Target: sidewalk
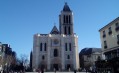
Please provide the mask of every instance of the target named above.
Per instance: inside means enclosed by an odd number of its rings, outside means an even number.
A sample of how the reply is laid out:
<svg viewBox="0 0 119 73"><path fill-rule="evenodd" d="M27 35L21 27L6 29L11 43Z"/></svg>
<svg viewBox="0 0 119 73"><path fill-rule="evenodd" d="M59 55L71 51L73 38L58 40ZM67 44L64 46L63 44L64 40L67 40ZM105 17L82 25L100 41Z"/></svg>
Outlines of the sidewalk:
<svg viewBox="0 0 119 73"><path fill-rule="evenodd" d="M56 73L74 73L74 72L56 72ZM39 72L25 72L25 73L39 73ZM76 73L90 73L90 72L76 72ZM55 73L55 72L44 72L44 73ZM17 72L14 72L17 73ZM42 73L40 72L40 73Z"/></svg>

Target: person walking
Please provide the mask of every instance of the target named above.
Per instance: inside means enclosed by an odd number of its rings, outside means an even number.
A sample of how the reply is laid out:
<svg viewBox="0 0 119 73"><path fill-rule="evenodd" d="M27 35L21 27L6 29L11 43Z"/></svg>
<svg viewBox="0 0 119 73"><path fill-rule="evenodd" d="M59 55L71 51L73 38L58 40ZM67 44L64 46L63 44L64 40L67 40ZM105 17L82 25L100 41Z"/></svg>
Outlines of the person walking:
<svg viewBox="0 0 119 73"><path fill-rule="evenodd" d="M74 73L76 73L76 70L74 70Z"/></svg>

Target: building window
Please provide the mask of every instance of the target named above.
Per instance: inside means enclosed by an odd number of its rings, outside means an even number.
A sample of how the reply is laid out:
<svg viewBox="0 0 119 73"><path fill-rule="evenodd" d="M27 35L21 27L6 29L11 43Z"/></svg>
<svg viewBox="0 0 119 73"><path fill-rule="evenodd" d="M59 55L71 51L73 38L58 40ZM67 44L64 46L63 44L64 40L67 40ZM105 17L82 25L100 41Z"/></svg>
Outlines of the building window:
<svg viewBox="0 0 119 73"><path fill-rule="evenodd" d="M107 48L107 43L108 42L104 41L104 48Z"/></svg>
<svg viewBox="0 0 119 73"><path fill-rule="evenodd" d="M48 50L47 49L47 44L45 42L44 47L44 51Z"/></svg>
<svg viewBox="0 0 119 73"><path fill-rule="evenodd" d="M66 27L65 25L64 30L64 34L67 34Z"/></svg>
<svg viewBox="0 0 119 73"><path fill-rule="evenodd" d="M71 16L69 14L69 23L71 23Z"/></svg>
<svg viewBox="0 0 119 73"><path fill-rule="evenodd" d="M65 14L63 18L64 24L66 20L65 19Z"/></svg>
<svg viewBox="0 0 119 73"><path fill-rule="evenodd" d="M42 51L42 43L40 43L40 51Z"/></svg>
<svg viewBox="0 0 119 73"><path fill-rule="evenodd" d="M103 31L103 38L107 37L106 36L105 31Z"/></svg>
<svg viewBox="0 0 119 73"><path fill-rule="evenodd" d="M71 51L71 43L69 43L69 51Z"/></svg>
<svg viewBox="0 0 119 73"><path fill-rule="evenodd" d="M119 29L119 24L118 21L115 25L116 28L115 29L117 32Z"/></svg>
<svg viewBox="0 0 119 73"><path fill-rule="evenodd" d="M119 33L117 36L117 44L119 44Z"/></svg>
<svg viewBox="0 0 119 73"><path fill-rule="evenodd" d="M58 57L58 50L56 49L54 49L54 57Z"/></svg>
<svg viewBox="0 0 119 73"><path fill-rule="evenodd" d="M65 51L67 51L67 43L65 43Z"/></svg>
<svg viewBox="0 0 119 73"><path fill-rule="evenodd" d="M111 27L108 28L109 30L108 34L111 35L112 33Z"/></svg>
<svg viewBox="0 0 119 73"><path fill-rule="evenodd" d="M67 55L67 59L70 59L70 55Z"/></svg>
<svg viewBox="0 0 119 73"><path fill-rule="evenodd" d="M69 25L68 30L69 36L71 33L70 26Z"/></svg>
<svg viewBox="0 0 119 73"><path fill-rule="evenodd" d="M68 23L68 14L66 17L66 23Z"/></svg>
<svg viewBox="0 0 119 73"><path fill-rule="evenodd" d="M43 61L45 58L43 54L42 59Z"/></svg>

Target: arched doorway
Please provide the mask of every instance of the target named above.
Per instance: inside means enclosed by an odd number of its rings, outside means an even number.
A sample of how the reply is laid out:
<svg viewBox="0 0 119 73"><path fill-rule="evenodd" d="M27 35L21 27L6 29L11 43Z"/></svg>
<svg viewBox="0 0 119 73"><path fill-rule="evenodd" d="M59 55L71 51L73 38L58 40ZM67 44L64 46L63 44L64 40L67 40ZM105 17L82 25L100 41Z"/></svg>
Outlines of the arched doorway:
<svg viewBox="0 0 119 73"><path fill-rule="evenodd" d="M39 65L40 70L47 70L47 65L46 61L41 61Z"/></svg>
<svg viewBox="0 0 119 73"><path fill-rule="evenodd" d="M69 64L68 63L66 67L68 71L70 68L71 70L71 65Z"/></svg>
<svg viewBox="0 0 119 73"><path fill-rule="evenodd" d="M54 70L58 71L61 70L61 59L58 57L54 57L51 61L51 70L53 70L54 72Z"/></svg>
<svg viewBox="0 0 119 73"><path fill-rule="evenodd" d="M57 64L53 64L53 68L56 70L59 70L59 65Z"/></svg>

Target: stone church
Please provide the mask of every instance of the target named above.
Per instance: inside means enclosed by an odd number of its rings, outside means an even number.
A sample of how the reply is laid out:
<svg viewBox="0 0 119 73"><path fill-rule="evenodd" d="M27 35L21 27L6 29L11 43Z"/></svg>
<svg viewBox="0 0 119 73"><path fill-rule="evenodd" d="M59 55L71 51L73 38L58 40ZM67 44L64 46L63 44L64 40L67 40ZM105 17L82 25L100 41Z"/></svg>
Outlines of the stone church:
<svg viewBox="0 0 119 73"><path fill-rule="evenodd" d="M35 34L33 40L33 49L32 64L32 68L39 69L39 68L42 69L49 71L59 70L64 71L71 70L75 70L79 69L79 63L78 46L78 37L74 32L74 27L73 29L74 24L73 19L73 13L70 9L67 3L65 3L64 7L59 16L59 30L55 25L49 34Z"/></svg>

